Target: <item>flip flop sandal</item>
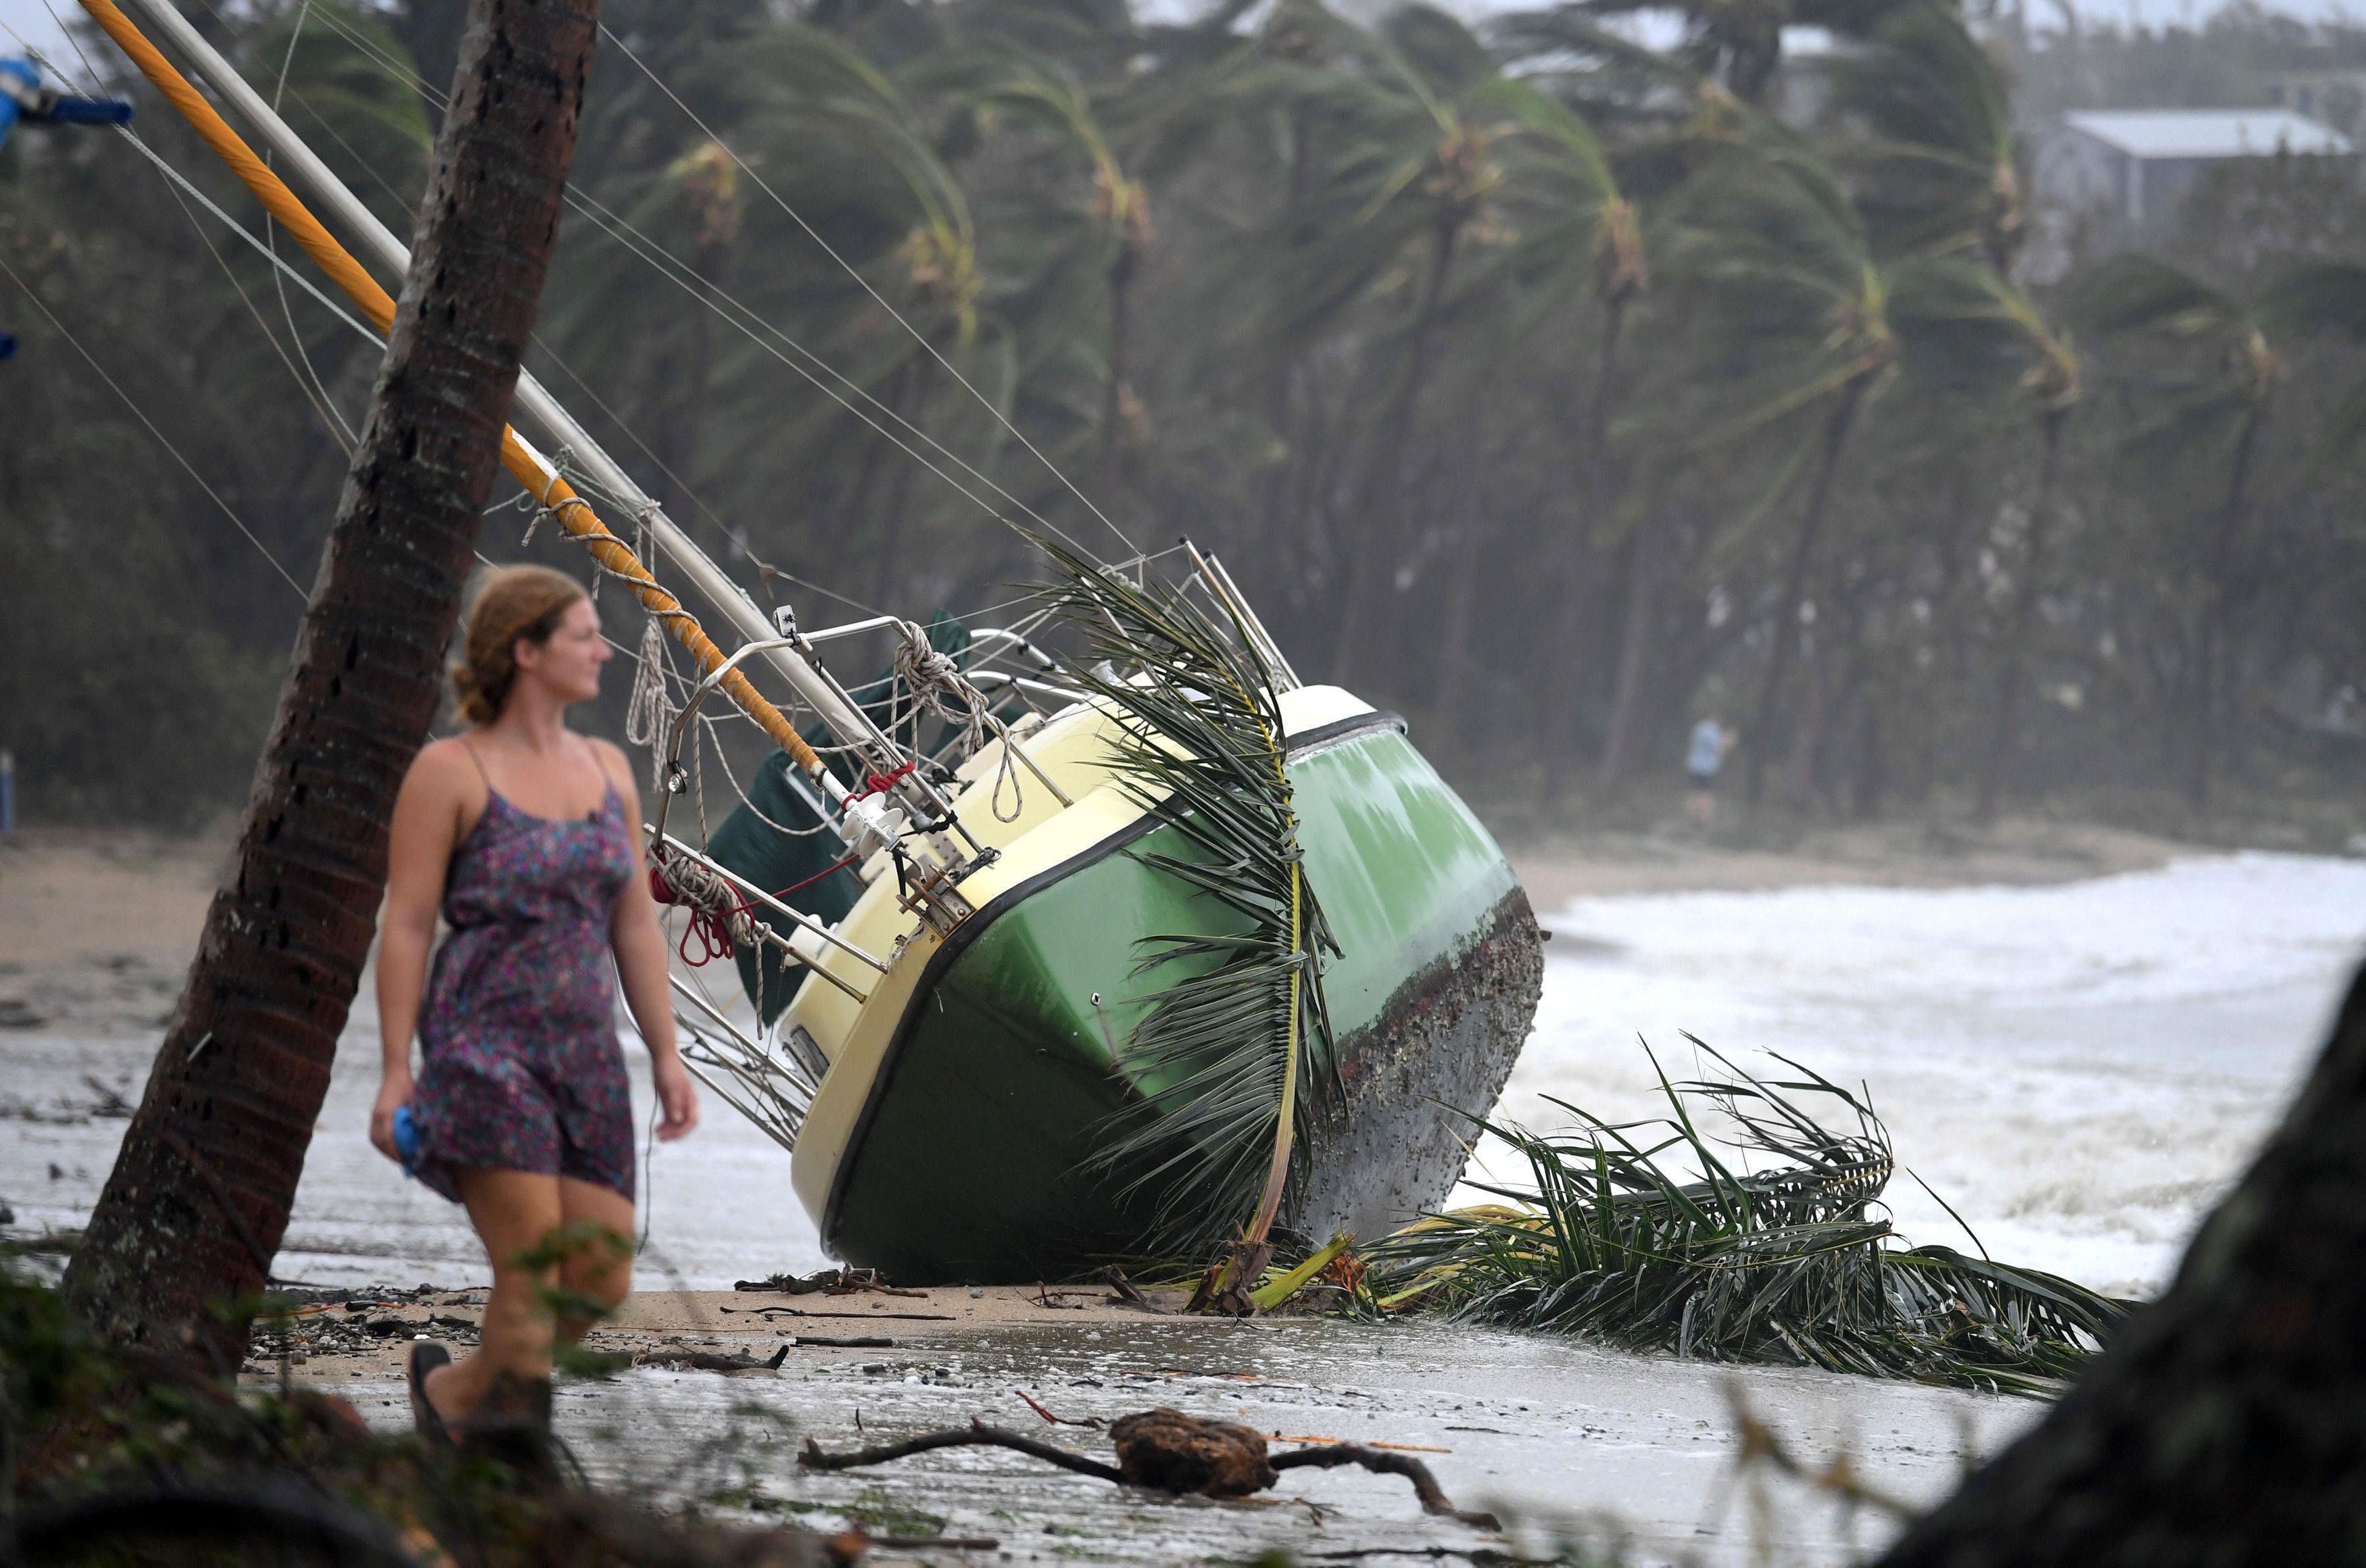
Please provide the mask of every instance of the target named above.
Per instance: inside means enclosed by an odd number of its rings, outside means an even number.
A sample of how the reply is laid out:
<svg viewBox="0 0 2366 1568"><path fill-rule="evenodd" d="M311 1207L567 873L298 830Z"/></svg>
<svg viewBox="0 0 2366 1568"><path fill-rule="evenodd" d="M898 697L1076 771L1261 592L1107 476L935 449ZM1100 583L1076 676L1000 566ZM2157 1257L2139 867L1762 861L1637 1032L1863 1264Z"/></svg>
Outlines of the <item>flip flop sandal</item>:
<svg viewBox="0 0 2366 1568"><path fill-rule="evenodd" d="M452 1361L447 1349L438 1341L415 1342L409 1354L407 1380L415 1431L432 1446L450 1446L451 1437L427 1394L426 1382L431 1372Z"/></svg>

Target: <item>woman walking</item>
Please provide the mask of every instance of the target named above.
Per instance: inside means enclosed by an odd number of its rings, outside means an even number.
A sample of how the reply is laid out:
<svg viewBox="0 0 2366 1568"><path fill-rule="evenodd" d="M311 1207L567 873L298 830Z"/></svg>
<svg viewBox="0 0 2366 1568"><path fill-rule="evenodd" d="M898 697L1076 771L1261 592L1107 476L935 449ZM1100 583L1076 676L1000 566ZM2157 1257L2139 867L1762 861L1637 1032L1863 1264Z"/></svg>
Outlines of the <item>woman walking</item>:
<svg viewBox="0 0 2366 1568"><path fill-rule="evenodd" d="M414 1345L409 1376L414 1420L423 1437L441 1439L471 1420L546 1422L553 1338L572 1342L591 1325L564 1304L614 1307L629 1291L635 1182L630 1090L614 1022L614 972L650 1052L664 1139L683 1136L697 1122L696 1098L675 1046L663 938L641 867L637 792L622 752L567 729L565 709L597 695L601 667L611 655L593 604L573 578L537 566L495 571L474 598L451 679L468 733L425 745L404 778L391 821L388 899L377 970L384 1076L371 1121L371 1141L444 1196L464 1204L495 1274L478 1350L456 1363L434 1342ZM439 908L452 931L428 967ZM410 1049L415 1030L423 1064L414 1081Z"/></svg>

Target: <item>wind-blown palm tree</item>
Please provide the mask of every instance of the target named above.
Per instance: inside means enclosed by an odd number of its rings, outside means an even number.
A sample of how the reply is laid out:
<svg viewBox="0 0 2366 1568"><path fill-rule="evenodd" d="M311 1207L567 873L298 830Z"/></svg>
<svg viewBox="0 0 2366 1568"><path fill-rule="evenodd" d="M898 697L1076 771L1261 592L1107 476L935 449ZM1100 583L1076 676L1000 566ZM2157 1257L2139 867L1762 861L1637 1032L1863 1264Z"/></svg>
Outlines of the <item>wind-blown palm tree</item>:
<svg viewBox="0 0 2366 1568"><path fill-rule="evenodd" d="M980 45L951 64L940 80L964 103L1042 133L1089 173L1090 194L1065 212L1072 233L1051 241L1054 254L1046 259L1045 273L1072 269L1098 274L1107 346L1094 442L1098 485L1105 494L1115 485L1127 399L1132 294L1140 264L1155 240L1147 187L1127 172L1082 80L1056 59L1011 42Z"/></svg>
<svg viewBox="0 0 2366 1568"><path fill-rule="evenodd" d="M2258 307L2167 263L2131 254L2105 264L2080 290L2080 318L2099 338L2142 337L2177 348L2199 351L2203 360L2172 388L2164 410L2131 440L2131 448L2165 457L2206 454L2224 462L2223 487L2204 544L2203 598L2184 681L2189 738L2184 756L2184 791L2195 811L2207 810L2226 716L2225 684L2236 610L2236 563L2248 519L2256 454L2288 367Z"/></svg>
<svg viewBox="0 0 2366 1568"><path fill-rule="evenodd" d="M1927 259L1912 270L1911 297L1898 302L1910 364L1927 383L2012 398L2029 409L2039 450L2020 565L1999 649L1996 698L1978 767L1976 811L1983 821L1993 816L2010 757L2055 506L2062 433L2080 394L2080 369L2071 347L2011 278L2027 230L2024 187L2009 95L2001 75L1958 12L1931 0L1916 0L1883 15L1859 48L1840 54L1831 68L1830 113L1846 130L1836 153L1853 180L1853 201L1884 253Z"/></svg>
<svg viewBox="0 0 2366 1568"><path fill-rule="evenodd" d="M1749 746L1748 793L1752 804L1760 801L1816 553L1830 512L1834 483L1868 398L1893 375L1901 347L1889 318L1897 275L1876 257L1864 224L1830 170L1802 149L1776 141L1770 149L1735 149L1707 169L1682 203L1671 263L1701 286L1706 307L1696 326L1714 356L1704 374L1733 376L1728 414L1710 432L1719 441L1773 429L1786 432L1794 454L1749 522L1763 518L1804 466L1808 484L1775 599L1764 676L1744 742Z"/></svg>
<svg viewBox="0 0 2366 1568"><path fill-rule="evenodd" d="M1573 413L1573 458L1584 498L1580 523L1557 542L1558 612L1550 623L1547 659L1560 696L1547 773L1547 797L1557 794L1558 764L1576 734L1585 687L1582 678L1585 599L1581 579L1594 543L1608 534L1618 518L1629 465L1613 450L1611 432L1626 382L1621 356L1628 319L1650 287L1651 271L1639 207L1623 190L1609 158L1583 118L1527 82L1505 77L1484 84L1473 98L1501 113L1513 129L1501 142L1506 175L1500 200L1506 220L1519 236L1504 268L1548 310L1580 302L1594 315L1592 384ZM1606 782L1624 770L1640 682L1649 564L1643 523L1635 523L1625 543L1626 619L1602 769Z"/></svg>
<svg viewBox="0 0 2366 1568"><path fill-rule="evenodd" d="M2083 395L2082 365L2069 341L2053 330L2027 297L1992 273L1981 280L1994 305L1994 319L2011 338L2028 363L2014 388L2035 420L2040 455L2029 506L2020 568L1998 655L1997 689L1991 731L1981 753L1976 790L1976 815L1983 823L1995 818L2018 733L2018 711L2025 690L2038 601L2043 590L2048 547L2056 526L2062 440Z"/></svg>
<svg viewBox="0 0 2366 1568"><path fill-rule="evenodd" d="M1338 634L1335 678L1351 681L1371 656L1372 628L1383 622L1404 553L1406 477L1417 410L1434 369L1448 287L1467 234L1504 177L1493 146L1506 127L1488 91L1500 80L1493 62L1469 30L1442 12L1410 4L1392 14L1382 30L1367 38L1358 71L1334 73L1322 94L1324 113L1335 123L1330 197L1356 204L1354 220L1306 252L1313 301L1348 299L1395 265L1406 264L1410 304L1401 319L1390 390L1371 427L1356 510L1364 533L1349 565Z"/></svg>
<svg viewBox="0 0 2366 1568"><path fill-rule="evenodd" d="M1839 54L1830 72L1831 110L1846 124L1833 154L1852 182L1852 199L1881 249L1891 254L1947 252L1961 248L1976 251L2000 276L2011 277L2027 232L2024 187L2007 85L1957 11L1931 0L1913 0L1884 16L1860 48Z"/></svg>

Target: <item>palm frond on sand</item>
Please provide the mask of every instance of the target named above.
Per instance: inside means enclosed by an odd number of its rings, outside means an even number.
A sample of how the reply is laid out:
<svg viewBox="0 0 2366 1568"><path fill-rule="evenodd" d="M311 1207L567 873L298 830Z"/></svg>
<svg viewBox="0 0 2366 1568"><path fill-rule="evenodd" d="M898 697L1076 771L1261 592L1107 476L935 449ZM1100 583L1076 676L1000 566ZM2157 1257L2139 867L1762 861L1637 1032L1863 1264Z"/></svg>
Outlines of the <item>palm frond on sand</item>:
<svg viewBox="0 0 2366 1568"><path fill-rule="evenodd" d="M1321 982L1324 953L1338 951L1303 868L1286 758L1287 744L1271 675L1240 626L1221 624L1164 584L1139 585L1043 541L1064 578L1054 592L1064 615L1088 645L1065 675L1113 714L1119 733L1114 767L1127 793L1172 824L1190 845L1188 853L1138 851L1135 857L1230 912L1222 933L1146 935L1136 972L1171 971L1120 1052L1129 1078L1151 1085L1139 1106L1105 1127L1093 1164L1153 1200L1154 1230L1141 1239L1144 1251L1194 1256L1237 1238L1260 1249L1291 1181L1303 1179L1308 1136L1344 1106ZM1265 1260L1240 1256L1233 1275L1254 1281Z"/></svg>
<svg viewBox="0 0 2366 1568"><path fill-rule="evenodd" d="M1801 1079L1771 1082L1749 1074L1694 1039L1729 1075L1716 1081L1660 1081L1671 1112L1665 1120L1614 1125L1557 1100L1579 1126L1554 1137L1474 1118L1485 1133L1526 1159L1533 1188L1485 1187L1508 1203L1433 1215L1372 1249L1373 1287L1385 1304L1435 1307L1470 1320L1580 1335L1621 1347L1718 1361L1807 1364L1835 1371L2032 1394L2054 1393L2100 1349L2133 1305L2049 1274L1933 1246L1906 1247L1880 1208L1896 1166L1887 1131L1865 1101L1784 1058ZM1702 1131L1696 1105L1729 1119L1731 1137L1714 1140ZM1836 1132L1805 1105L1846 1116L1853 1127ZM1662 1157L1688 1158L1698 1176L1671 1174Z"/></svg>

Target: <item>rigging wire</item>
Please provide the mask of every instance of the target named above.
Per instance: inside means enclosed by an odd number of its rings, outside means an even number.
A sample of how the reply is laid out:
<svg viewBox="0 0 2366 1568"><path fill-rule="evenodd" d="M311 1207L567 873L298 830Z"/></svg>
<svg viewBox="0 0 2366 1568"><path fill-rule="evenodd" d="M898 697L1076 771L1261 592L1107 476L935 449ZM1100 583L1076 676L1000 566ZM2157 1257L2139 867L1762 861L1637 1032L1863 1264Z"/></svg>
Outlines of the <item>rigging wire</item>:
<svg viewBox="0 0 2366 1568"><path fill-rule="evenodd" d="M314 387L298 370L287 351L257 308L224 256L203 229L185 196L168 185L168 191L200 241L230 284L284 366L297 379L299 390L346 456L351 458L355 443L332 405L327 403L325 387L316 396ZM299 353L303 351L291 313L287 323ZM287 299L283 289L280 293L284 309Z"/></svg>
<svg viewBox="0 0 2366 1568"><path fill-rule="evenodd" d="M569 206L607 237L660 273L707 309L755 342L760 330L847 388L855 397L896 424L1031 520L1090 558L1098 559L1093 552L1055 522L948 447L890 404L882 401L858 381L844 374L738 297L665 249L658 241L604 203L570 185L563 195ZM407 84L441 108L446 105L446 97L403 62L387 53L364 34L329 11L322 11L321 21L395 80ZM997 521L1008 522L998 510L958 483L817 379L799 364L790 361L776 349L760 342L757 343L869 426L972 500ZM360 156L298 91L293 95L315 122L357 161ZM747 554L727 524L699 501L679 476L667 468L667 476L722 529L727 538ZM965 380L962 383L1024 444L1027 439ZM666 467L628 428L627 438L662 469ZM373 167L360 160L381 188L395 194ZM922 338L918 339L941 364L943 358ZM715 143L737 161L737 154L719 141ZM1039 452L1034 454L1050 469L1051 462ZM833 252L831 258L843 267L848 264ZM897 321L910 332L910 324L898 315ZM585 384L569 369L568 375L580 386ZM804 220L792 210L790 216L803 225ZM1067 483L1054 467L1053 476ZM734 312L747 319L734 319ZM1132 540L1120 536L1131 547Z"/></svg>
<svg viewBox="0 0 2366 1568"><path fill-rule="evenodd" d="M15 269L0 256L0 270L23 291L56 331L74 349L232 524L258 550L302 600L309 602L308 591L126 391Z"/></svg>
<svg viewBox="0 0 2366 1568"><path fill-rule="evenodd" d="M942 367L1066 489L1131 550L1139 551L1131 536L1104 512L989 399L866 278L723 139L611 28L603 22L600 34L625 55L693 124L731 159L732 162Z"/></svg>
<svg viewBox="0 0 2366 1568"><path fill-rule="evenodd" d="M311 392L317 393L319 404L326 407L349 457L358 442L358 434L336 408L325 382L312 362L295 320L283 274L275 266L273 270L274 286L291 339ZM271 102L276 111L284 95L295 55L313 0L302 0L282 62ZM263 225L264 236L276 262L277 225L266 211ZM263 156L266 167L272 167L276 154L267 148Z"/></svg>

